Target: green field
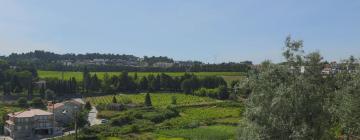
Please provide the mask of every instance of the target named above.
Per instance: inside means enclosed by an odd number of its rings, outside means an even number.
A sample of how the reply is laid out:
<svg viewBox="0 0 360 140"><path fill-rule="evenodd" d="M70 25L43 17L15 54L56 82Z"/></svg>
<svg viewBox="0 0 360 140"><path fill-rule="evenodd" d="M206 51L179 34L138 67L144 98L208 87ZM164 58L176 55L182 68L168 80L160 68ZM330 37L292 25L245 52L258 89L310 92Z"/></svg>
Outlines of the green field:
<svg viewBox="0 0 360 140"><path fill-rule="evenodd" d="M39 77L43 79L46 78L56 78L63 79L61 78L68 79L74 77L78 80L82 80L82 72L70 72L52 71L38 71L38 73ZM221 76L227 81L236 80L242 78L244 74L241 72L194 72L194 74L200 77L209 76ZM118 75L122 72L91 72L91 74L97 74L97 76L101 79L103 78L105 73L108 73L109 76L116 75ZM154 75L162 73L160 72L137 72L137 75L140 77L146 76L150 74L154 74ZM184 72L165 72L165 74L167 74L173 77L178 77L184 75ZM129 74L130 76L134 76L135 72L129 72Z"/></svg>
<svg viewBox="0 0 360 140"><path fill-rule="evenodd" d="M235 139L235 132L238 124L241 119L242 106L241 103L230 101L224 101L213 99L206 97L201 97L183 94L181 93L151 93L151 99L154 109L150 110L143 110L139 108L128 109L124 111L120 111L100 110L98 116L109 120L123 116L127 116L124 114L141 114L143 116L136 120L131 124L120 126L122 127L109 125L111 124L95 127L94 130L101 130L98 132L103 132L105 128L110 133L123 132L119 135L103 135L104 139L152 139L165 140L169 139L178 140L190 140L207 139L222 140ZM177 100L176 109L179 113L179 115L160 122L152 122L146 118L162 113L155 110L164 110L171 104L171 100L174 95ZM119 94L115 96L118 102L125 103L130 103L143 105L145 94ZM114 96L108 95L109 96L89 97L85 99L95 105L110 104ZM136 126L135 128L139 128L137 133L128 134L125 132L130 130L128 128L132 128Z"/></svg>
<svg viewBox="0 0 360 140"><path fill-rule="evenodd" d="M235 126L215 125L213 126L208 126L191 129L180 129L164 130L158 131L158 133L163 135L175 137L181 137L185 139L204 140L228 140L235 139L235 134L236 128Z"/></svg>
<svg viewBox="0 0 360 140"><path fill-rule="evenodd" d="M60 78L68 79L72 77L74 77L78 80L81 80L82 78L82 72L73 72L65 71L67 72L55 71L38 71L38 74L40 78L57 78L62 79ZM240 72L192 72L196 75L201 77L206 76L222 76L226 77L229 76L244 76L244 73ZM111 76L112 75L118 75L122 72L91 72L91 74L95 74L96 73L99 78L103 78L105 73L107 73ZM160 72L136 72L139 77L146 76L150 74L154 74L154 75L162 73ZM178 77L184 75L184 72L164 72L164 73L174 77ZM130 77L131 76L134 76L135 72L129 72Z"/></svg>
<svg viewBox="0 0 360 140"><path fill-rule="evenodd" d="M171 99L174 95L175 96L177 100L177 105L185 105L194 104L211 103L220 102L219 100L211 99L213 98L204 97L200 97L189 95L177 93L158 93L156 94L151 94L152 103L154 107L165 107L171 104ZM137 104L143 104L145 96L144 94L120 94L115 96L118 102L129 102ZM108 104L112 102L113 96L111 95L107 95L109 96L91 97L87 98L86 100L91 102L93 106L94 105L103 104Z"/></svg>
<svg viewBox="0 0 360 140"><path fill-rule="evenodd" d="M161 124L162 127L167 128L187 128L197 126L204 126L216 124L222 124L217 122L219 120L232 118L235 124L239 122L240 114L240 108L236 107L217 107L216 105L212 105L212 106L199 107L195 107L185 108L180 110L181 112L180 117L173 118L165 121Z"/></svg>

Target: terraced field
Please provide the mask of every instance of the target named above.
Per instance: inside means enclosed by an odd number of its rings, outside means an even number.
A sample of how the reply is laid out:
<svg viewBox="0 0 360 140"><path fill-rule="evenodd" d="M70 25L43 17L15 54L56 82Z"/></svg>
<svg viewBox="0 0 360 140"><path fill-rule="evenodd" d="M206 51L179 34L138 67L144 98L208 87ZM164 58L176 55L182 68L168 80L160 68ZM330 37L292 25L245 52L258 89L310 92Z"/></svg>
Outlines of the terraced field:
<svg viewBox="0 0 360 140"><path fill-rule="evenodd" d="M102 135L103 139L138 139L179 140L197 140L201 139L218 140L222 140L235 139L235 135L236 129L241 118L242 107L241 103L230 101L224 101L203 97L188 95L180 93L150 93L153 106L153 111L147 110L143 110L140 108L129 109L124 111L101 110L97 116L111 120L118 118L122 118L126 116L125 114L133 114L144 115L138 119L133 120L133 124L120 126L113 126L110 124L106 124L103 126L99 126L99 128L105 127L109 132L128 131L131 129L137 128L142 133L130 134L113 134L110 136ZM171 117L159 122L152 122L146 118L154 118L158 113L154 110L166 110L169 105L171 105L171 99L175 96L177 100L176 109L179 113L179 116ZM142 105L145 99L145 94L120 94L115 96L117 101L123 103L133 103ZM95 105L102 105L111 103L114 96L110 95L111 96L90 97L85 99Z"/></svg>

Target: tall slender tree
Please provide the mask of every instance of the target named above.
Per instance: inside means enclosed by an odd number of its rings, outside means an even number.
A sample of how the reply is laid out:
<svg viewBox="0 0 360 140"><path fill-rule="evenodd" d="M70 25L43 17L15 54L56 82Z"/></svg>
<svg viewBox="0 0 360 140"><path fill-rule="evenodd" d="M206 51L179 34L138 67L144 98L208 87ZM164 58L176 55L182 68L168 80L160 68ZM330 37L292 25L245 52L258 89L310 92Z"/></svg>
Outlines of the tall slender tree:
<svg viewBox="0 0 360 140"><path fill-rule="evenodd" d="M84 67L83 72L83 92L86 93L87 93L90 87L90 83L91 77L89 70L88 71L87 67Z"/></svg>
<svg viewBox="0 0 360 140"><path fill-rule="evenodd" d="M149 93L146 93L145 98L145 103L144 101L145 106L149 107L153 105L152 104L151 97Z"/></svg>

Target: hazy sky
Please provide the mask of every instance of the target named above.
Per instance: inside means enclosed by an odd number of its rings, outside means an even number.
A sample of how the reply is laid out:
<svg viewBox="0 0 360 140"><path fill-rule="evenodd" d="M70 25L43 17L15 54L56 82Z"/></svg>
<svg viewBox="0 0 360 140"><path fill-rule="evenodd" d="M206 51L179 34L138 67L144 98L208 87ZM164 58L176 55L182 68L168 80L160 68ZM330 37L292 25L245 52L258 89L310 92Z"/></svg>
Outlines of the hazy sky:
<svg viewBox="0 0 360 140"><path fill-rule="evenodd" d="M51 51L58 53L81 53L92 52L130 54L138 56L168 56L180 60L198 60L206 62L219 62L251 60L257 62L269 59L276 62L280 61L285 37L290 34L296 39L303 39L306 51L320 51L329 60L338 60L353 55L360 57L360 0L354 0L211 0L68 0L0 0L0 55L6 55L12 52L27 52L37 49Z"/></svg>

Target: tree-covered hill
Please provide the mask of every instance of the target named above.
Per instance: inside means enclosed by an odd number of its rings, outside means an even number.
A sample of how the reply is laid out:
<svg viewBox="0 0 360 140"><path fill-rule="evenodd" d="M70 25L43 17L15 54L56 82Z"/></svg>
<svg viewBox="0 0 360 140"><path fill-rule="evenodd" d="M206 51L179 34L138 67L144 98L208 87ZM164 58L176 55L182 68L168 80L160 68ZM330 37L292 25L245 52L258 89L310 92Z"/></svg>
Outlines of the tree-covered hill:
<svg viewBox="0 0 360 140"><path fill-rule="evenodd" d="M252 61L247 61L235 63L234 62L215 64L206 64L199 61L176 61L171 58L164 56L150 56L138 57L133 55L121 54L104 54L96 53L76 54L72 53L62 54L58 54L51 52L36 50L35 51L26 53L13 53L8 56L1 56L0 59L7 61L9 65L14 66L23 66L25 65L32 66L40 70L63 71L81 71L85 66L91 71L137 71L160 72L184 72L188 71L195 72L245 72L249 70L252 64Z"/></svg>

